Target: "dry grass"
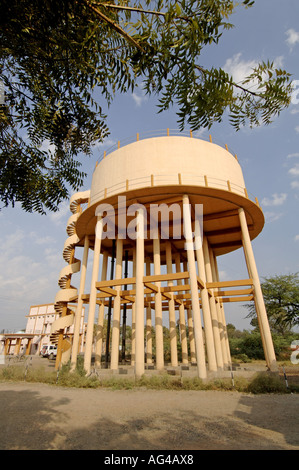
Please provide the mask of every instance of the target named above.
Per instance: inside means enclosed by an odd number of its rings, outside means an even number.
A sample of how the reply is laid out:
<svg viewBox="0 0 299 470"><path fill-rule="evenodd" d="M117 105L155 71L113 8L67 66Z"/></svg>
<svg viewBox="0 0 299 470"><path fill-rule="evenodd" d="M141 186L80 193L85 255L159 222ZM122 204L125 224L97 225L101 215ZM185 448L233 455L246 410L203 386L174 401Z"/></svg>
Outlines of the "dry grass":
<svg viewBox="0 0 299 470"><path fill-rule="evenodd" d="M43 383L66 387L87 388L98 388L125 389L142 388L156 390L210 390L227 391L231 390L240 392L257 393L299 393L299 366L289 365L279 367L279 375L264 372L258 373L250 380L243 377L234 376L234 381L230 378L219 378L207 382L197 378L192 378L173 376L166 374L162 375L144 376L140 379L130 378L121 378L113 376L102 379L95 375L87 376L80 367L74 372L70 372L69 367L64 366L61 371L47 370L44 367L32 368L14 365L7 367L0 368L0 381L21 381Z"/></svg>

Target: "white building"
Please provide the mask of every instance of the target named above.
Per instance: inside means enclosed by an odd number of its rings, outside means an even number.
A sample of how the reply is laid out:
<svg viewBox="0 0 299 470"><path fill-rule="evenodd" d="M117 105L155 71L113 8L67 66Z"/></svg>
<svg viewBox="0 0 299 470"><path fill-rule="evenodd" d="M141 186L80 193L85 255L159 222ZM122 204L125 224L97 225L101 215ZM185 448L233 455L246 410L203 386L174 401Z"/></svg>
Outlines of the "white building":
<svg viewBox="0 0 299 470"><path fill-rule="evenodd" d="M29 315L26 315L27 321L25 332L11 333L3 334L1 338L3 345L3 352L5 355L18 354L25 354L36 355L40 354L42 346L47 345L51 343L50 337L51 331L51 326L55 320L59 319L59 314L54 310L54 303L30 306ZM80 333L79 352L83 351L85 327L84 318L84 308L83 306L82 311L80 327ZM64 333L70 337L73 335L73 325L66 328Z"/></svg>

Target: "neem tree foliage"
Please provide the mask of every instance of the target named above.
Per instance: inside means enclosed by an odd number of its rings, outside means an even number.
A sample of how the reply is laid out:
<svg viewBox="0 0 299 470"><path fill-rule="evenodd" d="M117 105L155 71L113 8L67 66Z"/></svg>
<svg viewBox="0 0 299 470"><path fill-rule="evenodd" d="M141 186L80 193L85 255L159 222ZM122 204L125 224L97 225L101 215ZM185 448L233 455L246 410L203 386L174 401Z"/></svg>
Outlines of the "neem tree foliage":
<svg viewBox="0 0 299 470"><path fill-rule="evenodd" d="M178 122L181 129L186 125L195 130L221 121L225 110L229 112L231 123L236 129L245 124L254 125L269 123L273 117L289 104L291 92L290 75L269 62L259 64L245 82L236 84L230 76L217 66L206 68L201 62L201 51L213 43L218 43L224 30L233 27L227 20L237 7L252 6L253 1L236 2L231 0L183 0L175 2L169 0L139 1L122 0L117 3L106 0L2 0L0 10L0 78L5 90L5 99L0 106L0 197L4 207L20 201L24 210L41 212L57 210L60 202L69 196L68 189L77 190L82 185L84 177L78 157L79 153L90 154L93 145L107 136L109 132L102 106L110 103L116 93L133 90L136 83L142 81L146 92L158 96L160 111L167 109L174 103L178 106ZM253 92L249 85L253 80L256 85ZM100 102L95 100L95 90L100 98Z"/></svg>

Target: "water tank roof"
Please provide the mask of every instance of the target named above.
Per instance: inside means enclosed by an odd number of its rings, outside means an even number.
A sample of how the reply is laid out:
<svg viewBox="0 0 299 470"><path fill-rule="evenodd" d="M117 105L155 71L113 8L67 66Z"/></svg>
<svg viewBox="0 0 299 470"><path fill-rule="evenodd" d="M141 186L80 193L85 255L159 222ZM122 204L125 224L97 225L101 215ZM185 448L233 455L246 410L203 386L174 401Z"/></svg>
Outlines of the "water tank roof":
<svg viewBox="0 0 299 470"><path fill-rule="evenodd" d="M251 239L255 238L263 228L264 218L262 211L257 202L249 198L245 184L242 171L237 159L228 150L214 143L180 135L172 135L139 140L117 149L102 159L95 169L92 181L89 206L78 219L76 229L79 238L83 240L85 234L94 236L96 220L95 212L98 206L104 203L113 206L116 212L116 225L118 221L118 206L120 197L124 200L127 208L136 202L145 206L149 212L152 204L181 204L183 195L188 194L193 205L202 203L204 230L211 245L217 255L226 253L242 246L238 210L242 206L245 211ZM112 240L103 240L103 245L110 249ZM180 242L175 239L174 244L180 250Z"/></svg>

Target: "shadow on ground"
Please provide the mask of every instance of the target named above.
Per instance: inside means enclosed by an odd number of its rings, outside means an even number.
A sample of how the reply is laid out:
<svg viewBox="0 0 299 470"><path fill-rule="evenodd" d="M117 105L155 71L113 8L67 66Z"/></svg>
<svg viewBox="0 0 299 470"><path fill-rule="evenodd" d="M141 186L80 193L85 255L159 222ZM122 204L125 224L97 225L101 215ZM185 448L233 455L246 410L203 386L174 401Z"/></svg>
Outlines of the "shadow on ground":
<svg viewBox="0 0 299 470"><path fill-rule="evenodd" d="M92 407L85 412L84 400L95 399L97 391L79 391L79 399L72 401L78 391L65 389L57 393L58 388L49 386L41 386L37 389L24 383L12 386L6 383L4 388L0 388L0 450L7 450L128 450L194 450L233 449L238 450L255 449L260 450L299 449L297 408L299 403L299 396L270 396L254 396L231 393L227 398L236 400L234 411L229 413L214 412L210 416L205 412L201 412L201 394L210 392L198 392L198 409L186 405L161 412L161 409L147 413L146 406L142 412L136 413L134 407L118 417L114 411L108 419L109 411L100 400L92 402ZM184 400L188 392L166 392L172 394L171 399ZM141 392L132 392L137 399L142 400ZM219 401L225 397L224 392L219 392ZM122 395L120 391L116 400L121 399Z"/></svg>

